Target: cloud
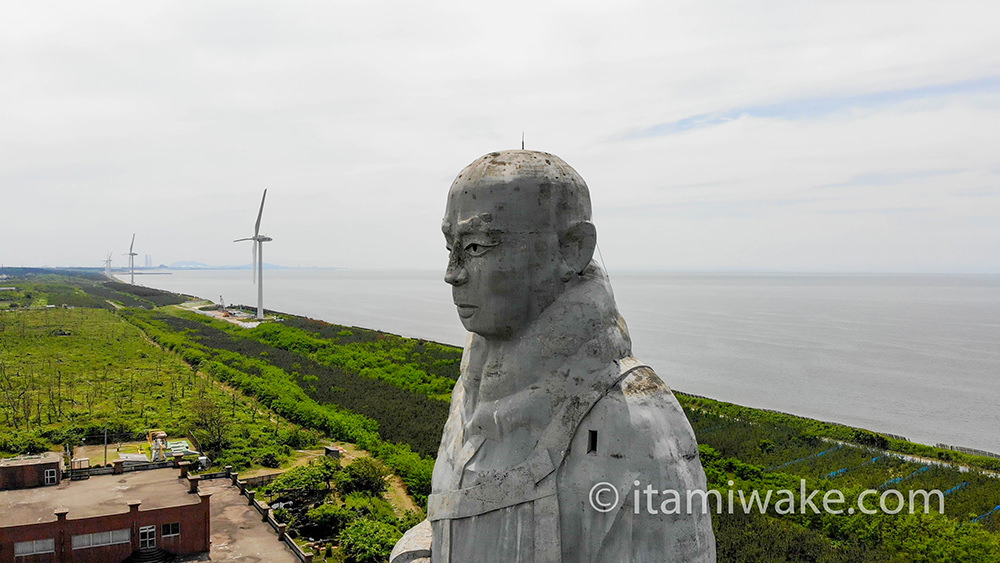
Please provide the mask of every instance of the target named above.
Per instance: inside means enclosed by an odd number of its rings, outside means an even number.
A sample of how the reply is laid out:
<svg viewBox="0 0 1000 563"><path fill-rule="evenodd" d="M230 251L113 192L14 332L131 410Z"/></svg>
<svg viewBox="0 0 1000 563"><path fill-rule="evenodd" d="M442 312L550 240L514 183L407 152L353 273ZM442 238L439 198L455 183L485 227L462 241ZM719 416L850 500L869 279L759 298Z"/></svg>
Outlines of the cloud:
<svg viewBox="0 0 1000 563"><path fill-rule="evenodd" d="M244 250L231 242L252 227L261 189L270 188L261 228L272 237L268 260L279 264L393 268L438 267L444 259L438 230L448 185L461 168L485 152L518 146L524 130L528 147L555 152L580 171L591 186L604 255L611 265L682 268L712 267L999 269L1000 228L974 218L1000 214L994 197L1000 141L1000 41L993 26L997 10L976 2L916 2L760 3L751 9L740 2L508 2L502 8L474 3L345 1L260 5L232 2L183 5L162 2L65 5L18 4L0 22L5 88L0 91L0 263L98 265L109 250L124 248L135 231L137 249L162 264L185 259L218 264L246 262ZM864 212L913 207L913 213ZM898 238L914 245L877 243Z"/></svg>
<svg viewBox="0 0 1000 563"><path fill-rule="evenodd" d="M946 169L942 170L889 171L865 173L857 175L844 182L816 186L820 189L862 186L879 186L896 185L915 180L959 174L967 171L962 169Z"/></svg>
<svg viewBox="0 0 1000 563"><path fill-rule="evenodd" d="M699 128L719 125L736 119L747 118L795 120L815 119L859 109L871 110L916 100L934 99L982 93L1000 93L1000 76L989 76L971 80L895 90L869 93L850 96L818 97L788 100L762 105L736 108L723 111L698 115L627 132L620 137L624 140L675 134Z"/></svg>

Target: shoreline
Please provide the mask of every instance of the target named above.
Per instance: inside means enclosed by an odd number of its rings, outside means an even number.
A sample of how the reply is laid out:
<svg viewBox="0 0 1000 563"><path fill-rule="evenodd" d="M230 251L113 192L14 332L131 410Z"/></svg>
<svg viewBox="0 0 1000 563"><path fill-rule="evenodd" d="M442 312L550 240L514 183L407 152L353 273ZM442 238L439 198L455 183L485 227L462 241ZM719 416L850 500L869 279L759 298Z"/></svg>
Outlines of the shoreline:
<svg viewBox="0 0 1000 563"><path fill-rule="evenodd" d="M926 446L973 455L983 455L973 450L985 453L987 457L1000 457L994 450L996 448L983 447L987 444L980 444L976 447L963 444L961 439L956 440L952 434L948 433L930 437L919 438L915 441L908 439L909 433L898 425L893 428L894 432L876 430L885 426L860 422L852 422L850 416L842 418L825 415L806 414L808 409L804 411L796 409L767 406L749 406L747 401L740 402L731 398L717 398L712 394L707 394L703 391L693 392L686 393L691 395L702 396L716 400L755 409L782 413L818 421L825 421L834 420L829 424L838 424L855 428L872 429L871 431L892 438L906 438L905 441ZM362 328L413 339L426 341L458 348L463 348L459 344L438 338L429 338L416 333L416 331L405 331L372 327L357 322L343 321L325 314L315 314L314 309L304 313L295 312L303 309L301 307L295 308L281 307L289 310L288 314L350 327ZM173 290L168 291L202 299L208 303L216 303L214 299L209 299L186 292ZM403 279L409 279L405 273L389 273ZM684 386L676 385L672 382L671 387L683 392ZM363 274L357 274L350 277L353 279L360 275L361 279L366 279ZM277 309L267 309L271 313L277 312ZM644 352L642 357L647 357Z"/></svg>

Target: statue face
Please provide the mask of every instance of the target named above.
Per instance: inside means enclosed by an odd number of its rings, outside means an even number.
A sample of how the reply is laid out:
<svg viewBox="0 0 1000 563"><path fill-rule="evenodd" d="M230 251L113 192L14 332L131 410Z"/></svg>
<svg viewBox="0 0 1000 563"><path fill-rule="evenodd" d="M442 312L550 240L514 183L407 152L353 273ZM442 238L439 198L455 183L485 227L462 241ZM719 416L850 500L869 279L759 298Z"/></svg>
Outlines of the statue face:
<svg viewBox="0 0 1000 563"><path fill-rule="evenodd" d="M560 258L559 235L552 219L553 213L544 202L545 187L540 187L537 180L516 181L512 183L467 185L457 181L450 191L442 228L450 258L444 280L453 286L453 299L465 329L489 339L509 339L515 336L556 299L564 285L560 278Z"/></svg>

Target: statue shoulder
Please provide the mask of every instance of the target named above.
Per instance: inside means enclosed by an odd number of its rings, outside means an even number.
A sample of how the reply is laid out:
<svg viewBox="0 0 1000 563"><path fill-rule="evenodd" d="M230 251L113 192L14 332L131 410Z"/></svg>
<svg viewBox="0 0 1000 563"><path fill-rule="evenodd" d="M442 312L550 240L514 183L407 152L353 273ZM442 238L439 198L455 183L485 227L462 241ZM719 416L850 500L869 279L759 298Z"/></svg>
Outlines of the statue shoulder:
<svg viewBox="0 0 1000 563"><path fill-rule="evenodd" d="M417 525L405 532L404 536L395 545L390 556L390 563L429 563L431 555L432 535L432 530L429 520L424 520Z"/></svg>
<svg viewBox="0 0 1000 563"><path fill-rule="evenodd" d="M629 368L627 372L594 406L583 420L573 441L573 449L579 451L605 448L606 453L615 457L634 457L644 452L655 453L658 457L690 459L692 455L697 456L697 445L693 431L683 410L669 386L648 366L639 364Z"/></svg>

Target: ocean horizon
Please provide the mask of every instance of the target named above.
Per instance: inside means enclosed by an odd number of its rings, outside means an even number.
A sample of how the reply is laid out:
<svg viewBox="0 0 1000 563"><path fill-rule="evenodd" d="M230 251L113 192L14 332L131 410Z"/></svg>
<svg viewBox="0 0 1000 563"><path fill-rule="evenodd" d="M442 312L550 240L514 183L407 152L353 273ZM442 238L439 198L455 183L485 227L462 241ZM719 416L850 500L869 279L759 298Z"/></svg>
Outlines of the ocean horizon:
<svg viewBox="0 0 1000 563"><path fill-rule="evenodd" d="M912 441L934 445L940 443L1000 452L1000 412L995 403L1000 394L1000 274L851 274L622 272L610 272L616 299L632 335L634 355L651 366L674 389L751 407L769 409L904 436ZM374 270L283 268L264 271L264 302L267 309L460 346L467 336L452 305L450 289L438 270ZM138 284L233 304L256 305L256 290L248 270L170 270L168 275L137 275ZM127 281L127 274L114 273Z"/></svg>

